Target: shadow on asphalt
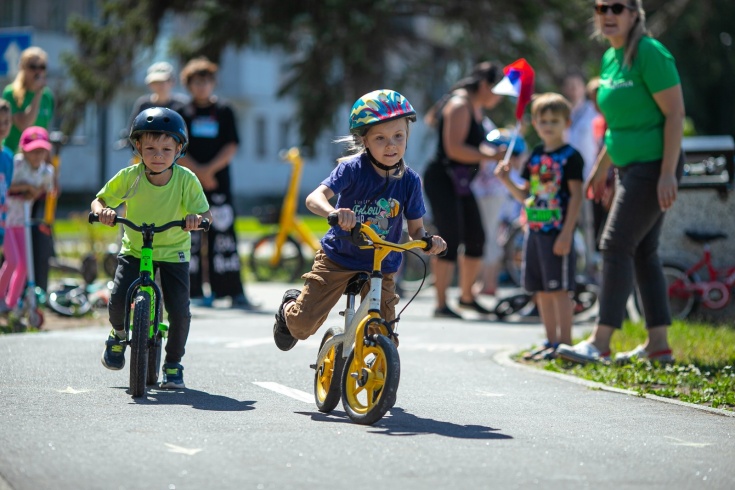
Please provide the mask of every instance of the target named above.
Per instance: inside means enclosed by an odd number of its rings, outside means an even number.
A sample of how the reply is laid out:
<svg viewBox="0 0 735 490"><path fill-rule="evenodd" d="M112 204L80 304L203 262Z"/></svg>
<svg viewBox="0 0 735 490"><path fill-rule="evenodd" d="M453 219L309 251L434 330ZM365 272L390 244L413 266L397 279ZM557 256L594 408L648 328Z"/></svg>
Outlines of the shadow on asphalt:
<svg viewBox="0 0 735 490"><path fill-rule="evenodd" d="M462 439L514 439L511 436L497 432L499 429L478 425L462 425L431 419L418 417L400 408L395 407L390 410L388 415L371 426L372 433L396 436L409 436L427 434L431 434ZM318 412L296 412L296 413L309 416L315 421L321 422L344 423L353 424L345 412L335 411L329 414Z"/></svg>
<svg viewBox="0 0 735 490"><path fill-rule="evenodd" d="M230 411L247 411L255 409L254 405L256 401L241 401L228 397L190 389L166 390L162 390L154 388L149 388L145 397L133 398L130 403L145 405L189 405L193 408L198 410L221 411L225 412ZM119 389L128 390L126 386Z"/></svg>

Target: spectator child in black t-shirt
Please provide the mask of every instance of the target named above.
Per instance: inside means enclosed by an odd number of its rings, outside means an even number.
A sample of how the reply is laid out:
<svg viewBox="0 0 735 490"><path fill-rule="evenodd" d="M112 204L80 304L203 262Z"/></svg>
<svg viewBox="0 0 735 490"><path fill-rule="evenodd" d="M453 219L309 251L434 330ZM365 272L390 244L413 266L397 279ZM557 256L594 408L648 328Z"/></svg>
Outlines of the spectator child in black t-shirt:
<svg viewBox="0 0 735 490"><path fill-rule="evenodd" d="M568 292L574 290L575 263L576 259L573 246L574 231L582 201L583 160L580 154L564 141L564 131L569 126L571 105L562 95L555 93L546 93L534 97L531 109L533 126L543 143L535 148L523 168L522 177L527 181L519 186L510 179L508 166L498 165L495 172L516 199L523 203L527 227L524 249L522 285L530 293L534 294L541 318L546 330L547 339L541 347L529 353L528 357L536 360L553 358L558 343L570 343L573 317L573 305Z"/></svg>

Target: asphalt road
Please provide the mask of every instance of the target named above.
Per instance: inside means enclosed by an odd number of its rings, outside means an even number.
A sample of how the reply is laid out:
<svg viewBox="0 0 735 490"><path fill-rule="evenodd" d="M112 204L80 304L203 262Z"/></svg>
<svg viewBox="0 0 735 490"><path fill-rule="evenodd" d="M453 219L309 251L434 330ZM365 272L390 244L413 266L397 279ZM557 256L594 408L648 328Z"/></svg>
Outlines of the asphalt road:
<svg viewBox="0 0 735 490"><path fill-rule="evenodd" d="M735 488L735 418L675 404L597 389L508 363L506 354L542 339L542 328L536 324L502 324L476 318L465 321L433 319L431 293L424 294L404 313L401 323L401 381L396 405L385 418L369 428L351 423L340 406L329 416L318 412L313 402L313 364L322 332L284 354L272 344L273 313L287 285L250 285L250 294L263 304L258 314L218 309L196 309L184 362L187 390L171 391L151 389L145 399L134 399L127 393L128 369L114 373L103 368L99 360L109 326L93 326L42 333L0 336L0 490L133 489L305 489L350 487L415 489L438 488L598 488L608 489ZM341 318L334 313L328 325L339 325Z"/></svg>

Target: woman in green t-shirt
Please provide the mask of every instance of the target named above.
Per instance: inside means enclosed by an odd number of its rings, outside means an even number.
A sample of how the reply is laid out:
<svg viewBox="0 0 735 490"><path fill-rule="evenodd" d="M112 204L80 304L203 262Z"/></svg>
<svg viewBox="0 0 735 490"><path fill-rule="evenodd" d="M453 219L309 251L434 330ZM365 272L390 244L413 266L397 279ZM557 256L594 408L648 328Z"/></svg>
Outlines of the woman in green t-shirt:
<svg viewBox="0 0 735 490"><path fill-rule="evenodd" d="M574 346L562 345L556 352L563 358L580 363L608 361L611 335L622 326L626 302L633 285L634 273L641 294L648 333L648 341L629 352L617 353L615 362L624 363L636 358L645 358L652 361L669 362L674 360L667 339L667 329L671 324L666 285L658 255L658 243L665 213L675 202L683 165L681 142L685 112L681 84L673 57L667 49L648 34L641 0L596 0L594 22L597 34L607 40L611 46L603 55L597 101L608 125L604 146L586 184L588 198L598 200L602 198L608 168L614 162L616 173L616 194L601 239L603 266L598 323L588 339Z"/></svg>
<svg viewBox="0 0 735 490"><path fill-rule="evenodd" d="M10 103L12 114L12 125L10 133L4 144L14 152L18 151L18 144L22 131L31 126L39 126L48 130L53 116L54 106L54 100L52 92L47 86L47 53L41 48L33 46L24 50L21 54L18 73L12 83L6 86L3 92L3 98Z"/></svg>

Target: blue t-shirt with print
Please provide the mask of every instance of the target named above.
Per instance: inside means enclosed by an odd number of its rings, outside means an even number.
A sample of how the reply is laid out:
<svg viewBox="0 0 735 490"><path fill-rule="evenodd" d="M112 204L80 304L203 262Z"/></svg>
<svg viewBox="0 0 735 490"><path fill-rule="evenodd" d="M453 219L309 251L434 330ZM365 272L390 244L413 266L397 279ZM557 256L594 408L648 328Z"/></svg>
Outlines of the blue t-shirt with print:
<svg viewBox="0 0 735 490"><path fill-rule="evenodd" d="M529 229L533 231L548 232L554 230L561 230L565 219L570 196L568 182L572 180L583 180L584 161L580 153L571 146L567 144L550 152L544 151L543 145L536 146L530 156L523 170L522 177L529 182L529 196L524 206Z"/></svg>
<svg viewBox="0 0 735 490"><path fill-rule="evenodd" d="M400 242L402 231L403 217L410 220L422 218L426 211L422 194L420 176L407 166L403 176L399 179L389 178L376 172L365 152L338 165L321 184L330 188L338 197L335 208L350 208L356 215L358 222L369 226L387 241ZM334 238L349 234L337 227L331 227L321 242L323 250L330 259L349 269L371 271L373 263L373 249L361 249L348 241ZM382 263L382 273L392 273L397 271L401 262L402 254L392 251Z"/></svg>
<svg viewBox="0 0 735 490"><path fill-rule="evenodd" d="M14 164L13 163L13 155L10 149L6 147L0 147L0 231L0 245L4 244L4 236L7 205L7 194L12 180Z"/></svg>

